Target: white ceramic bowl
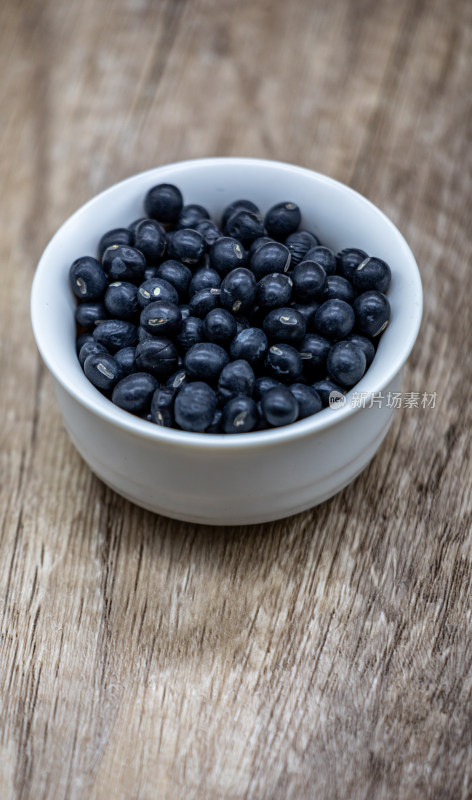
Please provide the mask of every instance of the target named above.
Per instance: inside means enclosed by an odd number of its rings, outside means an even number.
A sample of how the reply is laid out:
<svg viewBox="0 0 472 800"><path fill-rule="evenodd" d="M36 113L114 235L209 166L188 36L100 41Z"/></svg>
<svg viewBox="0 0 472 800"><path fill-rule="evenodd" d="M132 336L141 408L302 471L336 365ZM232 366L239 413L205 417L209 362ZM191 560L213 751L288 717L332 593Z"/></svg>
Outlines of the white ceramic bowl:
<svg viewBox="0 0 472 800"><path fill-rule="evenodd" d="M244 158L213 158L170 164L133 176L98 195L72 215L52 238L39 263L32 288L31 309L33 330L40 353L52 375L59 405L71 440L96 475L124 497L148 509L178 519L207 524L247 524L273 520L297 513L329 498L353 480L369 463L389 430L394 409L386 404L387 393L401 390L403 367L417 336L422 314L422 291L419 273L412 253L399 231L379 209L348 187L317 173L284 163ZM82 372L75 352L74 300L67 281L70 263L79 256L95 253L98 240L106 230L127 225L142 214L142 201L148 188L164 181L180 186L186 203L202 203L216 217L227 204L240 197L251 198L264 212L277 201L292 200L302 208L302 226L311 229L333 250L357 246L390 262L393 276L389 295L393 319L381 339L374 362L354 391L383 394L383 403L364 408L352 407L349 392L344 408L329 408L310 418L282 428L233 436L189 433L155 426L114 406L91 385Z"/></svg>

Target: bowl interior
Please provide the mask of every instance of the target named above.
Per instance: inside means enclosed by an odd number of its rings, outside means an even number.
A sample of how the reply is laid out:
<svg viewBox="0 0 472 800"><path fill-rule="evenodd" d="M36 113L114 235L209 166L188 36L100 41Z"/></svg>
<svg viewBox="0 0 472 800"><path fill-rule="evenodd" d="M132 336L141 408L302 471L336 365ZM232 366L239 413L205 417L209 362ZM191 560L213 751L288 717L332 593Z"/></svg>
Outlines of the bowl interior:
<svg viewBox="0 0 472 800"><path fill-rule="evenodd" d="M317 173L287 164L253 159L215 158L176 163L144 172L119 183L92 199L67 220L52 239L39 262L33 285L31 307L33 329L40 353L54 377L79 400L109 420L145 435L216 444L221 439L226 445L303 434L306 430L326 426L354 411L348 404L340 410L327 409L312 417L282 429L241 435L237 437L213 436L209 437L153 426L115 407L94 388L84 376L77 359L75 349L74 299L68 283L68 270L73 260L83 255L95 255L99 238L109 229L128 225L143 214L143 198L149 187L162 182L176 183L182 191L185 203L200 203L207 207L213 218L218 220L224 207L235 199L246 198L253 200L264 212L276 202L290 200L297 203L302 211L302 226L314 231L323 243L337 251L345 247L359 247L386 260L392 268L392 282L388 295L392 308L392 319L381 339L374 362L355 390L365 392L379 392L402 367L415 341L421 320L422 294L420 277L413 255L399 231L382 212L362 196L340 183Z"/></svg>

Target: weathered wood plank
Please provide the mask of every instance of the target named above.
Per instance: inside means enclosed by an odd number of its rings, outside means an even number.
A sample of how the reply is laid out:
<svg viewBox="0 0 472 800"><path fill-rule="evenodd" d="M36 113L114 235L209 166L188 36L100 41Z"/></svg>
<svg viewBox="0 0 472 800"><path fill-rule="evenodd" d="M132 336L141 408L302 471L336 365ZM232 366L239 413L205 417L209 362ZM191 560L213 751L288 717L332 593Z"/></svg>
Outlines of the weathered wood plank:
<svg viewBox="0 0 472 800"><path fill-rule="evenodd" d="M472 124L469 57L472 47L472 6L464 0L422 2L357 0L328 4L198 0L47 2L6 2L0 7L0 173L3 197L0 311L0 789L1 798L173 798L328 798L471 798L472 704L471 590L472 586L471 411L467 388L471 368L470 205ZM405 389L438 393L436 408L402 409L373 465L337 498L291 520L255 527L216 529L182 524L151 515L116 496L92 476L69 443L28 328L28 292L36 260L55 228L83 201L112 182L157 163L210 154L260 155L303 164L348 182L383 207L405 233L418 259L425 286L425 322L406 371Z"/></svg>

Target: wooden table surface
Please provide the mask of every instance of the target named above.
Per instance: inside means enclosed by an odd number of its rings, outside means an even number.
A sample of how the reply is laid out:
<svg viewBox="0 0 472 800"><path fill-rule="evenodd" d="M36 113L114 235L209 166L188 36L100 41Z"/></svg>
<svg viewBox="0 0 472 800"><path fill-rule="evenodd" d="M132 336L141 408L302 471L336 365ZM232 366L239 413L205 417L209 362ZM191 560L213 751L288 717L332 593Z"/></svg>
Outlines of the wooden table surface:
<svg viewBox="0 0 472 800"><path fill-rule="evenodd" d="M472 5L468 0L290 0L67 0L3 0L0 10L1 227L0 342L1 497L0 506L0 795L1 799L228 800L272 798L278 800L472 798L472 696L471 383ZM284 160L320 170L353 186L383 208L404 233L417 258L424 283L425 311L421 332L405 373L405 392L438 393L435 407L402 408L376 459L354 483L331 501L288 520L253 527L213 528L174 522L136 508L106 488L81 461L64 431L49 379L36 351L29 324L29 291L37 259L54 231L73 210L101 189L139 170L179 159L211 155L246 155Z"/></svg>

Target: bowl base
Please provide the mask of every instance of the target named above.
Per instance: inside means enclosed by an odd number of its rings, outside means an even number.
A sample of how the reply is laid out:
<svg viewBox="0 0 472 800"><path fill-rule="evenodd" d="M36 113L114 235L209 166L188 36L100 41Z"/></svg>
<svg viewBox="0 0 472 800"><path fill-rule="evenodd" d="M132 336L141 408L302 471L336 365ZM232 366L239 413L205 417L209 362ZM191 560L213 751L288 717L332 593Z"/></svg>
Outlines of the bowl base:
<svg viewBox="0 0 472 800"><path fill-rule="evenodd" d="M160 506L156 504L150 504L144 501L137 502L136 498L128 494L108 480L96 475L104 484L128 501L150 512L175 520L188 523L222 527L235 526L244 526L268 523L287 518L306 511L325 502L346 488L367 468L377 452L379 445L377 442L375 448L369 456L367 461L353 474L348 477L342 484L328 490L322 495L301 504L299 503L291 507L280 509L273 513L253 513L246 516L242 513L238 514L238 519L222 516L203 516L186 513L181 513ZM383 439L387 432L386 430L381 437Z"/></svg>

